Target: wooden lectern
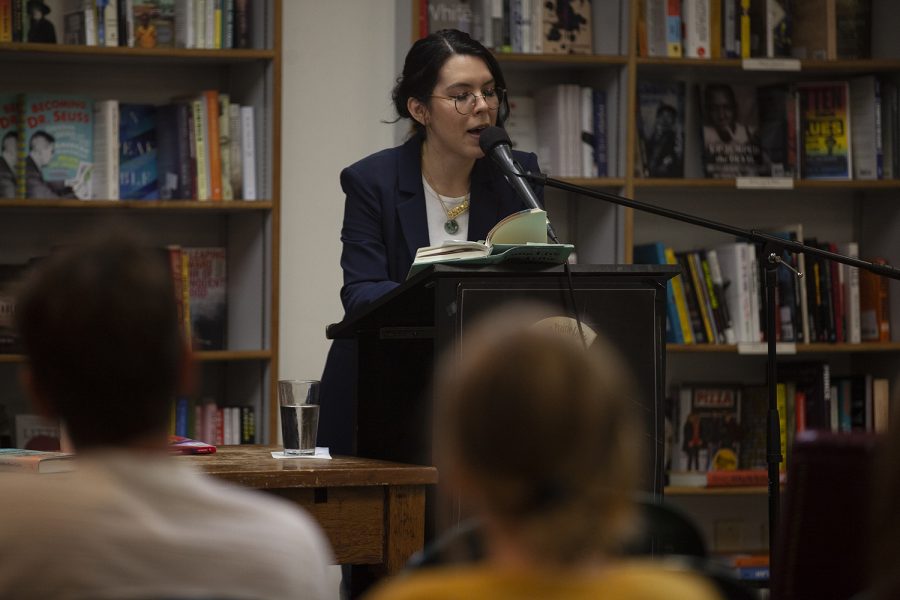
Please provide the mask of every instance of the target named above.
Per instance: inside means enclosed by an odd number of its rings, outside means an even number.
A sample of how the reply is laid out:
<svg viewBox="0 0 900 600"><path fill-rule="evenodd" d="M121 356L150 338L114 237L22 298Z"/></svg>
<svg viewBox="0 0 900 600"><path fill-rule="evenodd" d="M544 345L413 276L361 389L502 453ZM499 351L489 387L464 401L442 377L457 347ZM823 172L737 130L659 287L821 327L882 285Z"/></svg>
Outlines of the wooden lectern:
<svg viewBox="0 0 900 600"><path fill-rule="evenodd" d="M407 463L432 464L432 433L430 385L435 357L455 344L463 328L481 313L511 301L535 301L559 307L559 317L573 316L567 279L562 266L511 264L487 267L432 265L377 301L362 313L326 328L329 339L354 338L358 340L358 371L356 425L356 455ZM576 265L572 269L576 305L584 325L605 336L620 351L633 372L639 388L638 402L646 425L644 448L647 463L643 478L645 490L660 498L663 489L666 282L679 273L678 267L657 265Z"/></svg>

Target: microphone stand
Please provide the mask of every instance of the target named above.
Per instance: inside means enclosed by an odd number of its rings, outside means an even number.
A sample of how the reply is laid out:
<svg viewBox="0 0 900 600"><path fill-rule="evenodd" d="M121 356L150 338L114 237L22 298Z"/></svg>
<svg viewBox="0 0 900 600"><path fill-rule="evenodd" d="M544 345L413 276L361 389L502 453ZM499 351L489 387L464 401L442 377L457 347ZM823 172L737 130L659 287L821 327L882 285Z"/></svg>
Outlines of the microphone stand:
<svg viewBox="0 0 900 600"><path fill-rule="evenodd" d="M762 246L765 259L760 267L765 272L765 307L767 350L767 385L768 389L767 438L769 544L770 556L775 547L780 504L779 464L783 459L780 443L780 430L776 394L776 373L775 296L777 285L777 269L780 264L791 269L799 278L803 275L782 261L783 252L787 250L816 256L866 270L887 278L900 280L900 270L808 246L758 231L739 228L685 213L637 201L618 195L578 186L537 173L509 173L534 183L602 200L626 207L728 234Z"/></svg>

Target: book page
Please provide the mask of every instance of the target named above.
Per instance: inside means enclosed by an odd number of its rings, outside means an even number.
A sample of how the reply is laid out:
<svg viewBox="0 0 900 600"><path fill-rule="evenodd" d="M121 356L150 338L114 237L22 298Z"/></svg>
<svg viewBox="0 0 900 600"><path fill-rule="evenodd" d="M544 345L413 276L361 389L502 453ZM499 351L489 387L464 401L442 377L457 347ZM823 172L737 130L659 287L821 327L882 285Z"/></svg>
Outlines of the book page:
<svg viewBox="0 0 900 600"><path fill-rule="evenodd" d="M536 243L547 243L547 222L546 211L535 209L528 209L509 215L496 224L488 233L485 240L488 246L495 244L523 244L531 242Z"/></svg>

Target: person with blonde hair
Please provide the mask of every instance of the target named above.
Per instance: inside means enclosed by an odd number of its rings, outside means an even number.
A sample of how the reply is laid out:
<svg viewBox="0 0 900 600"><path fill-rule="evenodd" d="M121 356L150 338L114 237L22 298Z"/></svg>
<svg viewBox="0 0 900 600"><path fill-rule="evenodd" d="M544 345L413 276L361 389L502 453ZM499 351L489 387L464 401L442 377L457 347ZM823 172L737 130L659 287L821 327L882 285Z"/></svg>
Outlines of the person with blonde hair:
<svg viewBox="0 0 900 600"><path fill-rule="evenodd" d="M588 345L556 328L539 326L554 321L532 306L489 315L465 334L457 351L445 357L435 378L436 459L443 479L482 522L487 554L482 563L425 569L384 583L370 595L374 600L430 598L665 598L701 600L718 596L708 581L687 573L667 571L651 562L621 558L616 554L636 529L637 509L633 499L639 480L642 435L636 412L636 393L622 359L600 335Z"/></svg>

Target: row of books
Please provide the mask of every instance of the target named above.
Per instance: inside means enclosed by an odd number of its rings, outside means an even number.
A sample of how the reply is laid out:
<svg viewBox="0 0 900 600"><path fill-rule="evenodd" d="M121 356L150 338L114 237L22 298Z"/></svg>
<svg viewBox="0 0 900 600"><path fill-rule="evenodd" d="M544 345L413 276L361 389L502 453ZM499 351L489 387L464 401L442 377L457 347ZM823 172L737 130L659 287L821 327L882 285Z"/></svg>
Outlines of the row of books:
<svg viewBox="0 0 900 600"><path fill-rule="evenodd" d="M81 95L34 93L9 95L0 98L0 138L3 142L0 163L0 198L41 199L64 198L115 200L256 200L256 183L254 108L231 102L229 94L207 89L195 96L179 99L165 105L121 103L116 100L95 100Z"/></svg>
<svg viewBox="0 0 900 600"><path fill-rule="evenodd" d="M185 339L195 351L226 350L227 330L227 256L225 247L185 247L170 245L161 250L172 274L173 284L180 320L183 324ZM35 258L25 264L0 264L0 354L20 353L21 347L13 322L17 288L28 272L41 258Z"/></svg>
<svg viewBox="0 0 900 600"><path fill-rule="evenodd" d="M610 155L608 145L609 117L607 98L605 90L571 84L565 84L542 88L535 93L534 97L520 96L510 97L510 116L505 126L516 149L535 152L539 157L542 170L561 177L605 177L610 170Z"/></svg>
<svg viewBox="0 0 900 600"><path fill-rule="evenodd" d="M251 47L249 0L0 0L0 42L60 43L92 46L153 48L164 47L223 49Z"/></svg>
<svg viewBox="0 0 900 600"><path fill-rule="evenodd" d="M900 95L895 83L870 75L844 81L807 82L758 86L743 84L707 83L696 86L696 94L701 119L700 138L704 176L712 178L760 177L789 177L807 179L891 179L900 175ZM639 174L645 177L684 177L686 91L683 82L638 81Z"/></svg>
<svg viewBox="0 0 900 600"><path fill-rule="evenodd" d="M687 383L679 386L667 401L667 418L671 432L667 459L670 485L702 487L765 485L767 468L766 425L768 402L768 386L721 383ZM890 418L889 381L869 374L833 377L828 362L791 362L779 364L777 372L776 399L780 422L781 448L786 457L797 433L809 430L840 432L862 431L886 432ZM786 471L787 461L782 461L781 470Z"/></svg>
<svg viewBox="0 0 900 600"><path fill-rule="evenodd" d="M667 342L679 344L712 343L755 343L765 340L764 284L759 266L762 259L756 246L745 242L725 243L713 248L676 252L659 241L634 247L634 262L641 264L667 264L680 266L683 273L669 282L667 289ZM787 267L779 267L775 317L776 341L800 343L827 342L840 343L889 342L891 337L889 281L877 275L815 256L785 252L782 261L805 275L799 281ZM772 232L773 236L858 258L858 244L854 242L837 244L804 238L802 224L794 224Z"/></svg>
<svg viewBox="0 0 900 600"><path fill-rule="evenodd" d="M827 60L868 58L871 54L872 0L638 0L638 51L640 56L659 57L719 58L780 57Z"/></svg>
<svg viewBox="0 0 900 600"><path fill-rule="evenodd" d="M198 400L180 397L172 403L172 417L170 423L170 435L186 437L213 445L257 444L257 427L254 406L219 406L210 399Z"/></svg>
<svg viewBox="0 0 900 600"><path fill-rule="evenodd" d="M417 0L419 20L417 27L419 37L424 37L432 32L449 28L465 31L488 47L500 52L551 54L589 54L593 51L592 40L592 4L590 0L550 2L543 0Z"/></svg>
<svg viewBox="0 0 900 600"><path fill-rule="evenodd" d="M227 337L227 250L223 247L183 247L176 245L169 245L165 249L172 278L179 318L184 325L184 338L195 351L206 351L225 350Z"/></svg>

